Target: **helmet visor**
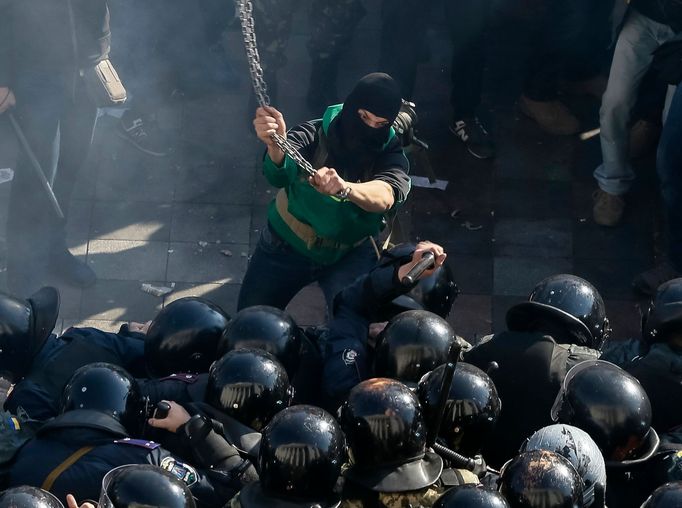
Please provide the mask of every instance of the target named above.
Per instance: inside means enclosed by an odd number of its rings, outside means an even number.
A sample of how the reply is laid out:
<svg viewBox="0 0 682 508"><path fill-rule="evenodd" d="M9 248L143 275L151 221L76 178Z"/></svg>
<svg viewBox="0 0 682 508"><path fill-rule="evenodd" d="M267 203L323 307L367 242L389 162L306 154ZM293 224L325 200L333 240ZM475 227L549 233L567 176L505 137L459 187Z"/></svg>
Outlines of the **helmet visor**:
<svg viewBox="0 0 682 508"><path fill-rule="evenodd" d="M554 422L559 422L561 413L565 414L571 408L565 407L565 396L567 388L573 379L580 373L589 368L608 365L609 366L614 365L610 363L602 360L589 360L578 363L569 370L564 379L561 387L557 395L551 410L551 417ZM572 423L569 421L561 421L561 423Z"/></svg>

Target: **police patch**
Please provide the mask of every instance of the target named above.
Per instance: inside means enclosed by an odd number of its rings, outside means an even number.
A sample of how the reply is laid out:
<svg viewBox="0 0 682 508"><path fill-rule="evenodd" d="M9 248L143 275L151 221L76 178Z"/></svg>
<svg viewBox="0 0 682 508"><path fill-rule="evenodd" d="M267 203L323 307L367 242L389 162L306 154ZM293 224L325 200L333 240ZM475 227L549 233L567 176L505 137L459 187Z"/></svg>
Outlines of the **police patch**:
<svg viewBox="0 0 682 508"><path fill-rule="evenodd" d="M344 350L342 354L342 359L344 363L348 366L349 366L355 363L358 354L355 350L351 349L344 349Z"/></svg>
<svg viewBox="0 0 682 508"><path fill-rule="evenodd" d="M160 467L169 472L184 482L189 486L191 486L197 482L198 476L195 469L187 464L178 461L172 457L166 457L161 461Z"/></svg>

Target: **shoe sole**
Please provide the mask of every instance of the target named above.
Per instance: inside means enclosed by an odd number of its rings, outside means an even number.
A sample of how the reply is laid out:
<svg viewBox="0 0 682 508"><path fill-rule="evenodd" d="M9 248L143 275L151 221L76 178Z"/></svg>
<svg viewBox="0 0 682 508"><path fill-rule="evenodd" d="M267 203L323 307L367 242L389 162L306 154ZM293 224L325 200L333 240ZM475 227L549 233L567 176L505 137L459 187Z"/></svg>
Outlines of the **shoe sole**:
<svg viewBox="0 0 682 508"><path fill-rule="evenodd" d="M464 144L469 154L470 154L474 157L479 160L487 160L495 158L495 154L486 156L487 155L482 155L478 154L471 150L470 146L463 140L461 138L457 133L455 129L450 125L448 128L458 141Z"/></svg>
<svg viewBox="0 0 682 508"><path fill-rule="evenodd" d="M118 137L128 142L132 145L137 149L145 154L157 157L167 157L168 153L155 152L143 147L137 143L132 139L119 130L117 128L116 133Z"/></svg>

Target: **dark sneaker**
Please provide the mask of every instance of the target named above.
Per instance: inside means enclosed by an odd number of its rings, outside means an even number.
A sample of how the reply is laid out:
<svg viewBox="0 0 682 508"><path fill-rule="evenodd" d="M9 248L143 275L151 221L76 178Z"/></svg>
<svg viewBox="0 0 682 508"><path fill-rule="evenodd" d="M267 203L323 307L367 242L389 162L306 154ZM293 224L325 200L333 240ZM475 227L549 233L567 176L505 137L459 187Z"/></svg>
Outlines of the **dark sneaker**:
<svg viewBox="0 0 682 508"><path fill-rule="evenodd" d="M124 115L118 123L116 131L118 136L129 142L139 150L149 155L160 157L166 156L169 150L167 145L157 128L148 128L149 126L141 117L135 118L127 118L131 115Z"/></svg>
<svg viewBox="0 0 682 508"><path fill-rule="evenodd" d="M460 140L464 143L470 154L479 159L489 159L495 157L495 148L491 137L478 118L474 118L455 121L449 128L452 133Z"/></svg>
<svg viewBox="0 0 682 508"><path fill-rule="evenodd" d="M659 286L664 283L676 278L682 277L682 272L679 271L667 261L655 267L645 271L636 276L632 283L634 288L644 294L652 296L656 293Z"/></svg>
<svg viewBox="0 0 682 508"><path fill-rule="evenodd" d="M83 288L91 286L95 283L97 278L95 272L84 262L75 257L67 248L54 253L51 258L50 269L52 273L62 279L67 283L76 287Z"/></svg>
<svg viewBox="0 0 682 508"><path fill-rule="evenodd" d="M598 225L612 227L617 225L621 222L625 208L625 201L622 196L608 193L598 188L593 194L593 219Z"/></svg>

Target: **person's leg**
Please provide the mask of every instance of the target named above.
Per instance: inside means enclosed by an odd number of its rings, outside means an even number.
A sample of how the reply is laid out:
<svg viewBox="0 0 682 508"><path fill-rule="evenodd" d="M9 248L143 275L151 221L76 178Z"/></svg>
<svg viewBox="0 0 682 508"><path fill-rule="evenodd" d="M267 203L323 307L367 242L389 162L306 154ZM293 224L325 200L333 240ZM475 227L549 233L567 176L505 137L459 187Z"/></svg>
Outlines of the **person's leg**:
<svg viewBox="0 0 682 508"><path fill-rule="evenodd" d="M654 295L659 285L669 280L682 276L682 142L682 87L678 86L673 98L663 129L657 152L657 168L666 221L667 243L667 258L656 266L638 275L633 281L633 286L640 291L649 295Z"/></svg>
<svg viewBox="0 0 682 508"><path fill-rule="evenodd" d="M337 89L337 78L339 62L342 53L348 48L357 27L366 12L360 0L317 0L313 4L310 14L311 34L307 47L311 58L311 72L309 86L306 98L308 107L312 114L321 116L327 106L339 101Z"/></svg>
<svg viewBox="0 0 682 508"><path fill-rule="evenodd" d="M297 253L268 227L264 228L255 251L251 259L239 293L237 310L256 305L268 305L284 309L294 296L305 286L313 281L312 270L312 261Z"/></svg>
<svg viewBox="0 0 682 508"><path fill-rule="evenodd" d="M377 261L376 252L370 241L366 241L354 249L332 266L320 268L317 280L325 297L329 317L333 317L333 306L334 298L340 291L353 282L359 277L369 272Z"/></svg>
<svg viewBox="0 0 682 508"><path fill-rule="evenodd" d="M451 103L453 111L451 130L466 146L471 154L479 158L490 158L495 155L494 146L488 132L478 120L477 111L481 101L483 74L486 58L486 42L485 31L488 25L491 6L490 0L458 0L445 2L445 17L449 27L453 48L451 67Z"/></svg>
<svg viewBox="0 0 682 508"><path fill-rule="evenodd" d="M655 22L633 10L632 10L618 38L612 63L606 92L603 97L600 112L600 134L603 163L593 172L601 190L613 195L621 195L629 190L634 174L628 160L629 132L628 130L631 112L636 100L639 86L652 61L652 53L664 40L664 25ZM672 30L668 28L669 36L672 37Z"/></svg>
<svg viewBox="0 0 682 508"><path fill-rule="evenodd" d="M7 227L7 278L9 291L19 296L27 296L44 284L47 273L51 243L51 232L59 219L38 179L24 148L20 147L15 174L11 187L8 210ZM35 76L20 76L15 85L16 107L13 113L21 127L33 152L41 165L47 179L52 168L59 121L67 99L65 82L36 74Z"/></svg>
<svg viewBox="0 0 682 508"><path fill-rule="evenodd" d="M404 99L411 99L414 91L418 63L422 60L426 41L426 30L431 9L431 2L422 2L418 0L383 0L381 7L381 24L380 47L379 69L391 75L399 84Z"/></svg>

